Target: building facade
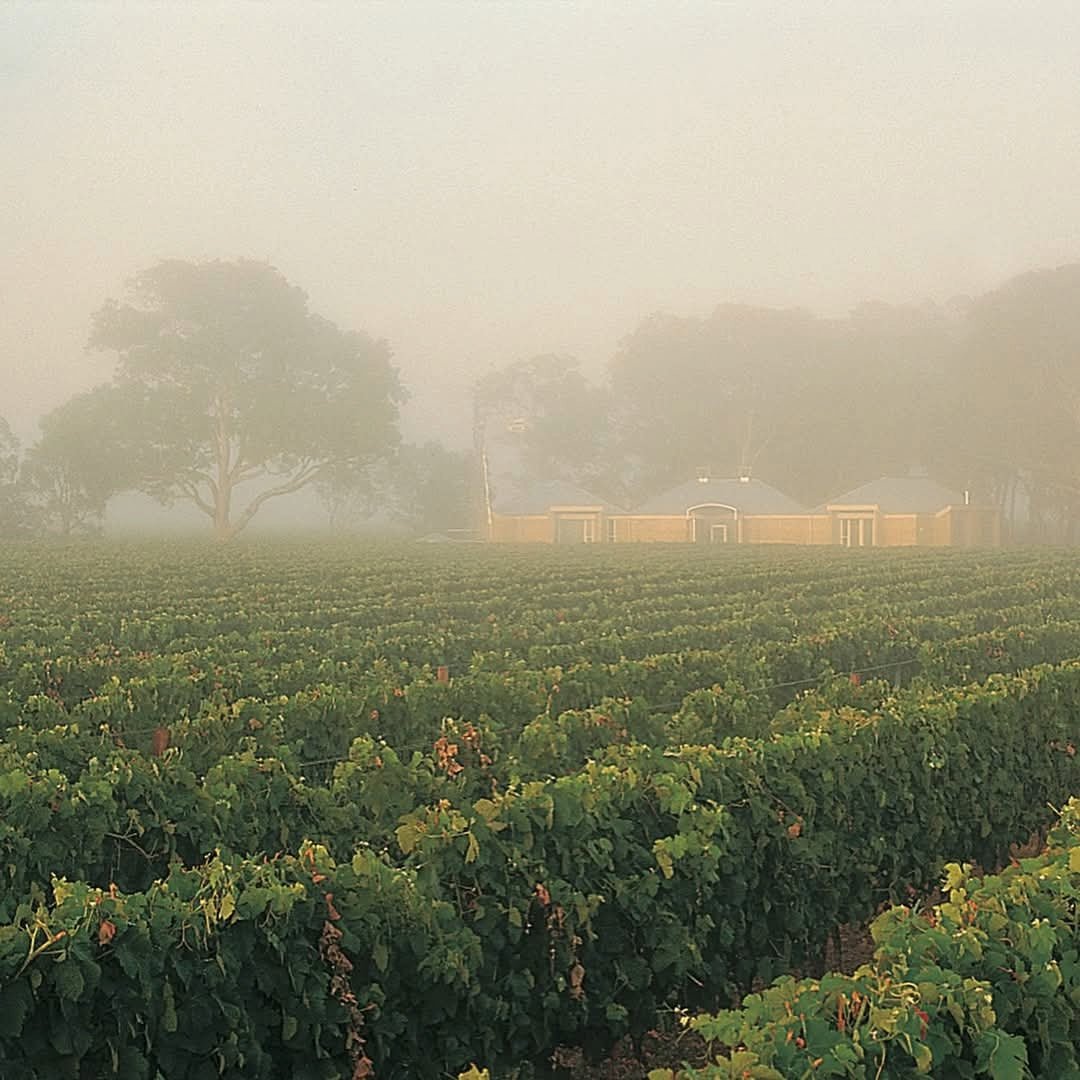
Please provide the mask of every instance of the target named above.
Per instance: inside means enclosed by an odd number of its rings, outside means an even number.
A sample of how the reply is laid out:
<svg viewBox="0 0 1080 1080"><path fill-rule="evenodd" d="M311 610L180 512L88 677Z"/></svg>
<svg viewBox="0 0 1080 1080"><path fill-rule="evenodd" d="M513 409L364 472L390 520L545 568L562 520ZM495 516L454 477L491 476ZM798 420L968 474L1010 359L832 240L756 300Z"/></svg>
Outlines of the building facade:
<svg viewBox="0 0 1080 1080"><path fill-rule="evenodd" d="M486 535L493 542L536 542L570 544L646 542L710 544L786 544L879 547L923 546L980 547L1001 545L1000 513L996 508L973 505L965 493L956 493L923 476L884 478L841 495L810 511L779 490L752 477L716 478L704 475L651 498L632 510L609 504L570 484L540 485L518 490L509 484L502 494L495 492Z"/></svg>

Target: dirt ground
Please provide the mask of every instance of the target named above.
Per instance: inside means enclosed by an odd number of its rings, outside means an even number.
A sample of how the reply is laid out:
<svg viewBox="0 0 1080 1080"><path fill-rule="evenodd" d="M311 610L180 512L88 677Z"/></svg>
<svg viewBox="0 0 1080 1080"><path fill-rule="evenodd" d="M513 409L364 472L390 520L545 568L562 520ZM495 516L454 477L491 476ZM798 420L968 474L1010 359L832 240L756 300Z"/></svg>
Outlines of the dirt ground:
<svg viewBox="0 0 1080 1080"><path fill-rule="evenodd" d="M636 1047L630 1038L620 1041L606 1060L600 1063L588 1063L578 1048L562 1048L554 1054L555 1076L567 1080L646 1080L649 1070L659 1068L677 1068L683 1065L702 1066L708 1063L707 1047L700 1037L691 1032L649 1032Z"/></svg>

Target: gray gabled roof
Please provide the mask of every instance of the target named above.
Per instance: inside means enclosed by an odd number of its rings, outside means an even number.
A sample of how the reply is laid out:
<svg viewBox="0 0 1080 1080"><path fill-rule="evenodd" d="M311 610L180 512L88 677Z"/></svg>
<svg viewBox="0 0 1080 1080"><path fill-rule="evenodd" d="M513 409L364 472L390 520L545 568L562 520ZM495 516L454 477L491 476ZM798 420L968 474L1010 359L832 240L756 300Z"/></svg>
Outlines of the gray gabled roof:
<svg viewBox="0 0 1080 1080"><path fill-rule="evenodd" d="M904 477L886 477L863 485L827 501L826 506L861 505L877 506L882 513L932 513L963 502L962 495L925 476Z"/></svg>
<svg viewBox="0 0 1080 1080"><path fill-rule="evenodd" d="M635 510L636 513L654 515L685 515L690 508L706 504L715 504L734 507L740 514L801 514L806 512L804 507L779 490L757 479L741 480L737 478L711 479L705 480L691 480L647 500Z"/></svg>
<svg viewBox="0 0 1080 1080"><path fill-rule="evenodd" d="M606 511L615 513L624 512L618 507L567 481L525 481L512 476L502 475L491 481L493 511L502 515L545 515L553 506L568 507L599 507Z"/></svg>

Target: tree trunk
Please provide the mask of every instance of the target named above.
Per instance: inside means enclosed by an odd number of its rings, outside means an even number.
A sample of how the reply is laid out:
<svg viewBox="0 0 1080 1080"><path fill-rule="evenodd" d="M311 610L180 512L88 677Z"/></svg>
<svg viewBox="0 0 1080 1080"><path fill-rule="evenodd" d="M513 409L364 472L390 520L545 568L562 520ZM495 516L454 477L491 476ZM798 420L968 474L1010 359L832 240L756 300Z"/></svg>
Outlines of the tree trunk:
<svg viewBox="0 0 1080 1080"><path fill-rule="evenodd" d="M215 496L214 513L214 524L215 538L219 541L226 541L232 538L234 531L233 523L231 519L231 499L232 491L227 477L220 477Z"/></svg>
<svg viewBox="0 0 1080 1080"><path fill-rule="evenodd" d="M217 436L217 476L214 488L214 527L216 539L221 542L231 539L234 533L231 517L232 485L232 461L228 403L223 399L219 398L216 404Z"/></svg>

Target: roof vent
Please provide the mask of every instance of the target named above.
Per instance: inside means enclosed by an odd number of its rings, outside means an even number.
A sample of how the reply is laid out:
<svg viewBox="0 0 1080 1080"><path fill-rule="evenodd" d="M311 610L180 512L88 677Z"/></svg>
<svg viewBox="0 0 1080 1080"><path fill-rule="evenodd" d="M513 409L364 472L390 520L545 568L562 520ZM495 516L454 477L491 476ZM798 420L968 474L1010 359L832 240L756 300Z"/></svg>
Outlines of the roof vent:
<svg viewBox="0 0 1080 1080"><path fill-rule="evenodd" d="M710 482L710 470L705 467L699 467L696 471L696 476L699 483L705 484Z"/></svg>
<svg viewBox="0 0 1080 1080"><path fill-rule="evenodd" d="M738 479L740 483L749 483L751 479L751 467L745 464L740 466L738 474Z"/></svg>

